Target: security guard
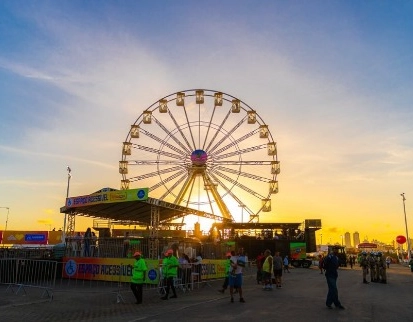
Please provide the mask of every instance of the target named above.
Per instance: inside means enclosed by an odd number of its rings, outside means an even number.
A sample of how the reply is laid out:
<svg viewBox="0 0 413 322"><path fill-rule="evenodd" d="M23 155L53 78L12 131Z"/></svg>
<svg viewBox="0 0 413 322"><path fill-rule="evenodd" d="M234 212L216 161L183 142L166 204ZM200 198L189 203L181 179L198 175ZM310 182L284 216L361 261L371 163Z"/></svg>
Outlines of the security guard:
<svg viewBox="0 0 413 322"><path fill-rule="evenodd" d="M368 258L369 265L370 271L371 282L376 282L376 261L375 259L374 252L371 252L367 258Z"/></svg>
<svg viewBox="0 0 413 322"><path fill-rule="evenodd" d="M166 292L165 296L161 297L162 300L167 300L168 298L170 289L172 289L173 295L169 298L177 298L177 296L174 284L174 280L177 276L177 272L179 265L179 263L178 259L172 254L174 253L173 249L168 249L165 254L165 258L163 259L162 266L162 270L166 284Z"/></svg>
<svg viewBox="0 0 413 322"><path fill-rule="evenodd" d="M381 252L378 252L378 262L379 274L379 278L381 283L386 284L387 282L386 266L386 262L384 258L383 257Z"/></svg>
<svg viewBox="0 0 413 322"><path fill-rule="evenodd" d="M145 283L147 267L145 261L141 256L141 252L138 251L134 253L134 255L135 261L133 266L132 273L131 282L130 286L133 293L136 299L136 304L142 304L143 286L144 281Z"/></svg>
<svg viewBox="0 0 413 322"><path fill-rule="evenodd" d="M369 263L367 258L367 254L364 250L361 255L360 262L360 267L362 267L363 281L364 284L369 284L369 282L367 280L367 276L369 272Z"/></svg>

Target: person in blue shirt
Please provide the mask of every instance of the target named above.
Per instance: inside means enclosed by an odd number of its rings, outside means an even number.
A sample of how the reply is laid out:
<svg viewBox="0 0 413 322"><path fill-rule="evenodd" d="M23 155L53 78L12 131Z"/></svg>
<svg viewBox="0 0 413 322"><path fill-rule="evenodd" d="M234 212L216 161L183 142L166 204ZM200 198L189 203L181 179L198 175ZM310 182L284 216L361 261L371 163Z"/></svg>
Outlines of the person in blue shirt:
<svg viewBox="0 0 413 322"><path fill-rule="evenodd" d="M337 280L338 276L339 260L337 256L338 248L333 248L332 252L323 260L323 264L328 287L328 292L326 300L326 306L330 309L332 308L332 304L334 304L336 308L345 309L340 302L338 297Z"/></svg>

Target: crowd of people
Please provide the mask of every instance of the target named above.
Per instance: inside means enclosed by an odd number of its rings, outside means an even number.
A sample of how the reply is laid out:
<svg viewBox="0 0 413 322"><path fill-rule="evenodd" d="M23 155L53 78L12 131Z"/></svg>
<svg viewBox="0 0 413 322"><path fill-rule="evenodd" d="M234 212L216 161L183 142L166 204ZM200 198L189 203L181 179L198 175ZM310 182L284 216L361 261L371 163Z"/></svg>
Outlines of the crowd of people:
<svg viewBox="0 0 413 322"><path fill-rule="evenodd" d="M187 255L183 253L178 259L173 249L168 249L164 254L161 266L162 276L162 283L165 293L160 299L167 300L173 298L178 298L174 282L178 278L182 279L182 284L190 289L190 276L194 271L201 279L202 271L202 257L200 256L191 261ZM240 248L237 255L234 251L227 253L226 270L226 274L221 292L224 293L229 286L230 294L230 302L234 303L234 294L239 294L239 302L245 303L243 296L242 286L243 282L243 269L246 264L246 258L244 254L243 248ZM141 252L137 251L133 256L135 260L132 271L131 281L130 285L132 292L136 299L136 304L142 304L142 287L145 282L147 268L145 260L141 256ZM173 294L170 296L170 291Z"/></svg>
<svg viewBox="0 0 413 322"><path fill-rule="evenodd" d="M290 273L289 267L290 261L288 255L282 257L279 251L275 251L274 255L273 257L270 250L266 249L265 251L258 255L256 260L257 270L257 274L256 279L258 284L262 284L264 290L272 290L274 284L276 288L282 288L282 277L283 273Z"/></svg>

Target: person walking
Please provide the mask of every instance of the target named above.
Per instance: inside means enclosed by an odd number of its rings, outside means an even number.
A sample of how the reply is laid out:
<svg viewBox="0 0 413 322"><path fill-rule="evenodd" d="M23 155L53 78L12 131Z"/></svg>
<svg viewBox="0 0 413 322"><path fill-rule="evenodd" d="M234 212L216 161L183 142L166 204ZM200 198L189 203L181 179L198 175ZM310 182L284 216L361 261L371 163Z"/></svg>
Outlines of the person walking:
<svg viewBox="0 0 413 322"><path fill-rule="evenodd" d="M321 253L319 256L319 260L318 265L320 272L320 274L323 274L324 273L323 264L324 257Z"/></svg>
<svg viewBox="0 0 413 322"><path fill-rule="evenodd" d="M338 297L337 280L338 276L339 260L337 256L338 252L338 247L333 247L331 253L326 257L325 257L323 262L325 271L325 275L328 287L328 292L326 300L326 304L327 308L331 309L333 303L337 309L346 309L341 303Z"/></svg>
<svg viewBox="0 0 413 322"><path fill-rule="evenodd" d="M286 272L290 273L289 268L289 260L288 255L286 255L283 260L284 270L284 272Z"/></svg>
<svg viewBox="0 0 413 322"><path fill-rule="evenodd" d="M134 255L135 261L133 267L130 287L136 299L136 304L140 304L142 303L143 293L143 284L145 281L147 268L145 260L141 257L141 252L138 251L134 253Z"/></svg>
<svg viewBox="0 0 413 322"><path fill-rule="evenodd" d="M273 260L273 268L275 280L276 288L282 288L281 283L283 268L283 261L278 251L276 251Z"/></svg>
<svg viewBox="0 0 413 322"><path fill-rule="evenodd" d="M173 295L169 298L177 298L176 290L174 284L174 278L176 278L179 265L179 262L177 258L173 255L173 251L172 249L168 249L165 254L165 258L163 259L162 266L162 270L165 281L166 287L165 292L167 293L160 299L165 300L169 299L168 298L170 289L172 289Z"/></svg>
<svg viewBox="0 0 413 322"><path fill-rule="evenodd" d="M228 287L229 283L229 276L231 272L232 268L231 267L231 257L235 255L235 252L233 251L229 252L227 252L226 255L227 259L225 261L225 276L224 281L222 287L223 288L218 291L223 294Z"/></svg>
<svg viewBox="0 0 413 322"><path fill-rule="evenodd" d="M257 272L256 278L257 282L257 284L260 284L262 281L263 274L262 270L262 266L264 262L265 258L264 253L262 252L257 256L256 260Z"/></svg>
<svg viewBox="0 0 413 322"><path fill-rule="evenodd" d="M243 296L242 283L243 285L243 267L245 267L246 263L244 252L244 248L240 248L237 256L231 256L230 260L230 264L232 269L231 273L229 277L230 297L230 302L233 303L234 301L233 295L234 293L234 288L237 288L239 295L239 300L241 303L245 303Z"/></svg>
<svg viewBox="0 0 413 322"><path fill-rule="evenodd" d="M265 258L262 269L263 275L264 286L263 289L266 290L272 290L272 282L273 262L273 257L271 256L271 252L268 248L264 253Z"/></svg>

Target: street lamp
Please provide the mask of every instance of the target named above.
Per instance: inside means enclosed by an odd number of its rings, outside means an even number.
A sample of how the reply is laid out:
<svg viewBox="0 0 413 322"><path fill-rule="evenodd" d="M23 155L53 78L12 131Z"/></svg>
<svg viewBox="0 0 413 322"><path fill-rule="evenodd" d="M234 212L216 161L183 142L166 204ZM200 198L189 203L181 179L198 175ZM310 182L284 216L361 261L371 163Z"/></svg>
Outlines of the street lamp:
<svg viewBox="0 0 413 322"><path fill-rule="evenodd" d="M8 220L9 216L9 207L0 207L0 208L5 209L7 209L7 212L5 226L5 231L7 231Z"/></svg>
<svg viewBox="0 0 413 322"><path fill-rule="evenodd" d="M66 199L67 199L69 195L69 191L71 175L71 169L68 165L67 168L68 175L67 182L67 188ZM66 226L67 218L67 214L66 211L64 217L63 234L63 241L65 241L66 237ZM66 204L66 201L65 202Z"/></svg>
<svg viewBox="0 0 413 322"><path fill-rule="evenodd" d="M410 241L408 233L407 217L406 214L405 201L406 199L404 195L406 194L402 193L401 196L402 196L403 204L404 213L405 221L405 228L406 232L407 246L408 262L409 262L411 257L410 252Z"/></svg>
<svg viewBox="0 0 413 322"><path fill-rule="evenodd" d="M343 246L343 237L345 236L341 235L341 246Z"/></svg>

